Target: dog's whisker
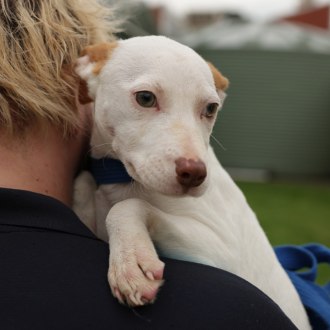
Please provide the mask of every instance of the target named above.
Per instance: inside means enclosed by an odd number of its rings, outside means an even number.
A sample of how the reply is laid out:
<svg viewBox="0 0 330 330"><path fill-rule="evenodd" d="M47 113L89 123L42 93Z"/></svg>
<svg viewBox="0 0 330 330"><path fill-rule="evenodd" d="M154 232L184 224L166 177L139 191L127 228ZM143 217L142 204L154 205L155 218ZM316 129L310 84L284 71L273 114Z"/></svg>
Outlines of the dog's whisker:
<svg viewBox="0 0 330 330"><path fill-rule="evenodd" d="M99 148L106 145L111 145L111 143L109 142L107 142L105 143L93 146L92 148L94 149Z"/></svg>
<svg viewBox="0 0 330 330"><path fill-rule="evenodd" d="M137 187L140 187L136 185L136 183L132 178L132 180L129 184L129 190L132 191L136 190Z"/></svg>
<svg viewBox="0 0 330 330"><path fill-rule="evenodd" d="M130 192L134 191L134 188L136 185L133 179L130 183L129 188Z"/></svg>
<svg viewBox="0 0 330 330"><path fill-rule="evenodd" d="M110 145L112 144L108 142L106 143L105 143L93 146L89 149L89 153L90 152L95 149L100 148L106 145Z"/></svg>
<svg viewBox="0 0 330 330"><path fill-rule="evenodd" d="M212 137L214 141L225 151L227 150L219 140L212 134L211 135L211 139Z"/></svg>

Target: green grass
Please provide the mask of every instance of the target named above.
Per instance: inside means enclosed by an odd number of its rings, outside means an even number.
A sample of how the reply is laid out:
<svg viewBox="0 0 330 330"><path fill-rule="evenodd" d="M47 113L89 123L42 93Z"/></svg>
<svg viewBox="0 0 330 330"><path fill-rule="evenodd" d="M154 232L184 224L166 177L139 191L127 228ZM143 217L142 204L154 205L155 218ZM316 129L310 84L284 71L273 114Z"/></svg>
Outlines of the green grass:
<svg viewBox="0 0 330 330"><path fill-rule="evenodd" d="M312 242L317 242L326 245L330 247L330 185L323 185L295 183L256 183L238 182L239 186L244 193L250 205L255 212L261 224L273 246L284 244L302 244ZM330 267L323 265L320 268L319 282L323 283L330 280Z"/></svg>

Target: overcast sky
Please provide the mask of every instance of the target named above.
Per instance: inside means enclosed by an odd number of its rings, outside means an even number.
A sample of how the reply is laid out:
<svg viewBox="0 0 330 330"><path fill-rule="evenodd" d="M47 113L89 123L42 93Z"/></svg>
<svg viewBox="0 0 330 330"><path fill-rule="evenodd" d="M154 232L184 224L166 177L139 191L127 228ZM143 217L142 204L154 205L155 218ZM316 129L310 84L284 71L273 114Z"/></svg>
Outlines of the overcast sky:
<svg viewBox="0 0 330 330"><path fill-rule="evenodd" d="M267 20L293 13L298 7L301 1L299 0L142 0L145 2L151 4L163 4L176 13L181 14L187 11L192 10L218 9L233 10L241 12L251 18L258 20ZM330 0L314 0L314 3L319 4L329 4Z"/></svg>

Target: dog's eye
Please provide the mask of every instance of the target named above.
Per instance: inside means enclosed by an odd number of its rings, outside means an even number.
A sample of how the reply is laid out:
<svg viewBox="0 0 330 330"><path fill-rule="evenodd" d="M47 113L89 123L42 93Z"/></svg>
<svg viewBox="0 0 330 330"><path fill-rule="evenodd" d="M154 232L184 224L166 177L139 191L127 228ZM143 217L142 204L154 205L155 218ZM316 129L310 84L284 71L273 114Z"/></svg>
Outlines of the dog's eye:
<svg viewBox="0 0 330 330"><path fill-rule="evenodd" d="M141 92L137 92L135 95L136 100L139 105L146 108L155 107L157 103L157 101L156 97L152 92L148 91L139 91Z"/></svg>
<svg viewBox="0 0 330 330"><path fill-rule="evenodd" d="M213 118L216 113L218 109L219 105L216 103L211 103L207 105L202 114L204 116L207 118Z"/></svg>

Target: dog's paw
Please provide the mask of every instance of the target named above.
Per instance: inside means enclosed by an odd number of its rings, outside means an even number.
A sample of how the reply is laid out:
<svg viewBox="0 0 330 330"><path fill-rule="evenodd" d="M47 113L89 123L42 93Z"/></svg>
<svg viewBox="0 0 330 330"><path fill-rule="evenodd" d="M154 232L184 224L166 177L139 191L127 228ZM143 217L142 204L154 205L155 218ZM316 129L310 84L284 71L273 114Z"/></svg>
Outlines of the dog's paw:
<svg viewBox="0 0 330 330"><path fill-rule="evenodd" d="M123 247L110 252L110 263L109 267L108 278L113 295L123 304L126 304L132 307L136 306L140 306L154 302L158 291L163 282L163 277L164 263L160 261L153 247L151 248L141 241L136 243L132 242L129 242L129 246Z"/></svg>

